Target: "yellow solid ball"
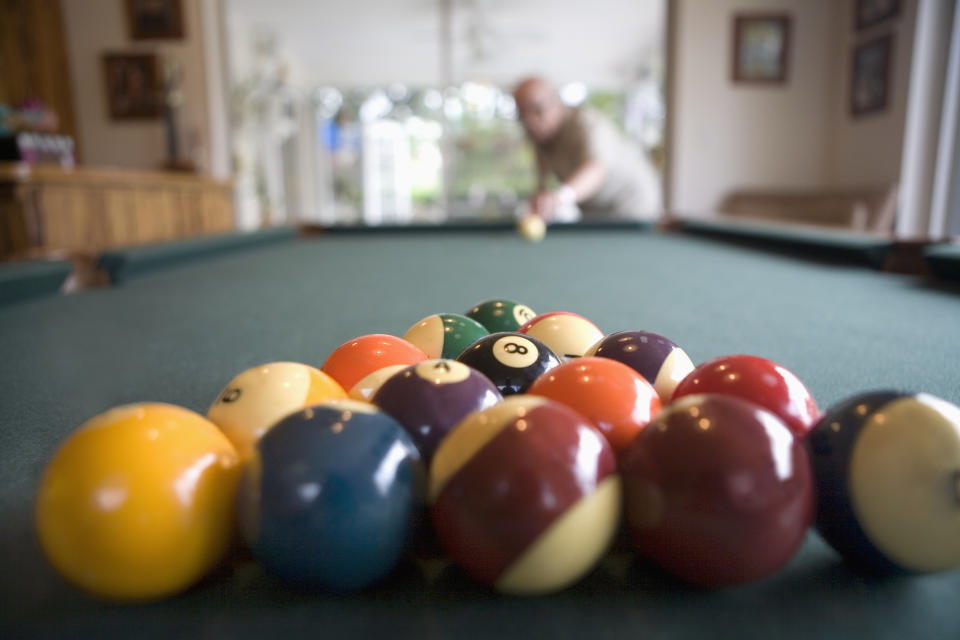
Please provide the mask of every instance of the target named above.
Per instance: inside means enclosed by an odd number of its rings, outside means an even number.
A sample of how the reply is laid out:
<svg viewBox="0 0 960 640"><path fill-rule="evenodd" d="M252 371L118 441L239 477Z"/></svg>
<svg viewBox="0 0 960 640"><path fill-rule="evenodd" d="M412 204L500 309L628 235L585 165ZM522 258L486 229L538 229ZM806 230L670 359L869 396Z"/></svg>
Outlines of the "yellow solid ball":
<svg viewBox="0 0 960 640"><path fill-rule="evenodd" d="M114 600L154 600L180 592L195 583L222 559L231 541L236 488L239 475L239 458L233 446L214 424L194 412L168 404L152 403L121 406L92 418L71 434L52 458L39 485L34 514L41 546L54 567L70 582L95 595Z"/></svg>

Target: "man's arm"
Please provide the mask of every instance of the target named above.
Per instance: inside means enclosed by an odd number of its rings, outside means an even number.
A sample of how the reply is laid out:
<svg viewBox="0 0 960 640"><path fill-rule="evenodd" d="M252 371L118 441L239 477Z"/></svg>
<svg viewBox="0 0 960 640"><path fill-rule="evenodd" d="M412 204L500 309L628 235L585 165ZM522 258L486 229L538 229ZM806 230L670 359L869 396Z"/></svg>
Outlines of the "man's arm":
<svg viewBox="0 0 960 640"><path fill-rule="evenodd" d="M568 207L588 199L598 190L606 175L606 166L601 162L592 158L587 160L557 189L553 191L544 191L538 184L538 190L534 203L534 209L537 214L549 221L555 217L556 209L561 206Z"/></svg>
<svg viewBox="0 0 960 640"><path fill-rule="evenodd" d="M535 193L540 193L545 191L548 174L548 170L545 161L539 148L535 148L536 177L537 179Z"/></svg>
<svg viewBox="0 0 960 640"><path fill-rule="evenodd" d="M563 187L568 187L572 193L574 201L578 203L588 199L598 190L606 176L607 169L603 163L595 159L590 158L585 161L557 191L563 190Z"/></svg>

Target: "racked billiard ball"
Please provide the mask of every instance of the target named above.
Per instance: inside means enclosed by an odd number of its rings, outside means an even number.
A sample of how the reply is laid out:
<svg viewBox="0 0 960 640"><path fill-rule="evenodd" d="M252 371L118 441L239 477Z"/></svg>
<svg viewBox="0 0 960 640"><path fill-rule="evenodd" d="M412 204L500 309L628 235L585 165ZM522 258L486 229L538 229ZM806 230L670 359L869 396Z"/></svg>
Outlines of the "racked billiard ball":
<svg viewBox="0 0 960 640"><path fill-rule="evenodd" d="M366 376L352 387L349 391L348 396L352 399L367 402L372 402L372 398L382 385L394 375L407 368L407 365L393 365L378 369Z"/></svg>
<svg viewBox="0 0 960 640"><path fill-rule="evenodd" d="M379 388L372 398L372 402L399 422L407 431L428 464L437 447L450 430L469 413L492 406L502 400L502 396L492 382L479 372L455 360L436 359L422 362L393 375Z"/></svg>
<svg viewBox="0 0 960 640"><path fill-rule="evenodd" d="M818 408L810 392L798 377L786 368L772 361L752 355L729 355L719 357L700 364L678 384L672 397L673 401L692 394L717 393L735 396L756 403L778 416L798 438L803 438L819 417Z"/></svg>
<svg viewBox="0 0 960 640"><path fill-rule="evenodd" d="M351 395L353 388L374 372L389 366L399 365L408 366L427 359L427 355L418 347L403 339L388 334L370 334L357 337L341 345L330 354L320 369L332 377Z"/></svg>
<svg viewBox="0 0 960 640"><path fill-rule="evenodd" d="M620 520L621 488L613 452L605 438L585 418L568 408L545 398L517 394L488 409L473 413L457 426L438 448L430 469L430 514L439 540L455 562L478 580L505 593L534 594L553 592L568 586L587 573L607 550Z"/></svg>
<svg viewBox="0 0 960 640"><path fill-rule="evenodd" d="M484 337L472 344L459 355L457 360L477 370L491 380L503 396L524 393L534 380L547 371L559 365L560 361L552 351L537 339L517 332L499 332Z"/></svg>
<svg viewBox="0 0 960 640"><path fill-rule="evenodd" d="M536 313L529 307L514 301L503 299L495 299L482 302L478 304L465 313L466 316L478 322L491 333L500 332L515 332L524 324L535 317Z"/></svg>
<svg viewBox="0 0 960 640"><path fill-rule="evenodd" d="M428 358L435 359L439 358L454 359L470 344L489 333L483 326L476 321L463 315L448 313L430 315L419 321L408 329L403 338L415 345L425 352Z"/></svg>
<svg viewBox="0 0 960 640"><path fill-rule="evenodd" d="M544 343L559 357L564 360L581 357L597 342L603 338L603 333L597 326L587 319L574 313L562 311L553 311L536 316L521 327L518 331L536 338Z"/></svg>
<svg viewBox="0 0 960 640"><path fill-rule="evenodd" d="M616 360L634 369L653 385L664 404L668 404L676 387L695 367L686 352L664 336L648 331L618 331L607 336L595 344L586 354Z"/></svg>
<svg viewBox="0 0 960 640"><path fill-rule="evenodd" d="M229 382L208 410L207 417L221 429L234 445L243 459L249 456L257 440L282 417L306 406L332 400L348 398L346 392L333 378L316 368L303 364L291 362L274 362L254 367L243 372Z"/></svg>
<svg viewBox="0 0 960 640"><path fill-rule="evenodd" d="M160 402L120 406L90 419L70 435L49 462L39 486L35 506L36 525L41 546L54 567L71 583L100 597L118 600L152 600L176 594L197 582L222 559L232 538L236 489L240 471L239 458L232 444L212 422L187 409Z"/></svg>
<svg viewBox="0 0 960 640"><path fill-rule="evenodd" d="M637 550L679 578L700 586L715 587L748 582L769 576L791 559L802 543L814 512L813 478L807 455L801 443L777 416L757 405L733 396L706 394L683 397L664 409L622 453L619 462L624 485L625 513L631 539Z"/></svg>
<svg viewBox="0 0 960 640"><path fill-rule="evenodd" d="M661 401L655 390L646 379L628 366L610 359L594 357L586 357L566 362L542 375L528 389L529 394L550 398L572 408L593 422L609 441L615 451L620 451L630 443L661 410Z"/></svg>
<svg viewBox="0 0 960 640"><path fill-rule="evenodd" d="M913 394L881 390L851 397L828 409L809 434L806 441L815 475L818 496L817 527L821 535L853 566L870 573L929 572L960 568L960 407L925 393Z"/></svg>
<svg viewBox="0 0 960 640"><path fill-rule="evenodd" d="M253 457L245 465L237 498L241 532L256 559L268 570L294 584L336 592L359 590L377 581L393 569L409 547L424 504L425 472L419 454L406 433L396 421L368 404L347 400L308 407L281 420L257 443Z"/></svg>

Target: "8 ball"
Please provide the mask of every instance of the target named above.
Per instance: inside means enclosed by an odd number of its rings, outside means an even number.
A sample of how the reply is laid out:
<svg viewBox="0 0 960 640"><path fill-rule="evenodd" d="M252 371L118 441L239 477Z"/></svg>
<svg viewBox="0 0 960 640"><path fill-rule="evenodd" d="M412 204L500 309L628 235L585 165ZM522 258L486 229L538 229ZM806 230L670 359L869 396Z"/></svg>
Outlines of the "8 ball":
<svg viewBox="0 0 960 640"><path fill-rule="evenodd" d="M542 374L560 364L559 358L542 342L532 337L515 332L501 332L486 336L475 342L462 352L457 360L479 371L489 378L504 396L524 393L531 384Z"/></svg>

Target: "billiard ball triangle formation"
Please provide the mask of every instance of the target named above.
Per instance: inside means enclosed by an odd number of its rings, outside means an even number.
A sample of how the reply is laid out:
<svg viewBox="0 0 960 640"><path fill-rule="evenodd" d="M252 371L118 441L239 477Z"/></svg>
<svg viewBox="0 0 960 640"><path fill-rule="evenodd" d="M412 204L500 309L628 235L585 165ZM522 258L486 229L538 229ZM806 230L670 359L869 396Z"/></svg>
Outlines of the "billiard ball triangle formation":
<svg viewBox="0 0 960 640"><path fill-rule="evenodd" d="M264 569L293 584L324 592L350 592L375 584L408 555L452 561L473 578L505 594L543 594L563 589L586 575L619 541L683 581L710 588L761 580L779 570L796 554L810 525L858 571L878 574L946 571L960 566L960 408L928 394L876 391L853 396L821 414L806 386L785 367L760 357L734 354L695 365L677 344L648 330L604 334L588 319L570 312L538 313L510 300L489 300L462 314L443 313L425 317L400 337L384 334L361 335L334 350L320 368L293 362L269 363L241 372L217 396L205 417L172 404L146 403L117 407L86 421L65 440L50 461L37 489L35 512L38 538L49 561L71 584L102 598L123 601L158 600L189 588L225 560L237 534Z"/></svg>

